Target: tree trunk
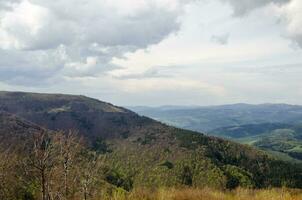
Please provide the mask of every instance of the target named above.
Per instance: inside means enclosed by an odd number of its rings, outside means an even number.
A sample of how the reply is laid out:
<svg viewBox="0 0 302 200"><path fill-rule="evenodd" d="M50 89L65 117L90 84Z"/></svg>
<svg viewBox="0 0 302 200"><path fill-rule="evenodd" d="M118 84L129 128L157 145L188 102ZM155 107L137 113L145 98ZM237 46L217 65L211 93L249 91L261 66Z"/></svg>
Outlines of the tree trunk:
<svg viewBox="0 0 302 200"><path fill-rule="evenodd" d="M41 180L42 194L42 200L47 200L46 189L46 183L45 172L42 168L41 173Z"/></svg>
<svg viewBox="0 0 302 200"><path fill-rule="evenodd" d="M87 189L85 185L84 190L84 200L87 200Z"/></svg>
<svg viewBox="0 0 302 200"><path fill-rule="evenodd" d="M64 179L65 194L65 199L67 200L68 198L69 191L68 182L68 170L66 166L65 165Z"/></svg>

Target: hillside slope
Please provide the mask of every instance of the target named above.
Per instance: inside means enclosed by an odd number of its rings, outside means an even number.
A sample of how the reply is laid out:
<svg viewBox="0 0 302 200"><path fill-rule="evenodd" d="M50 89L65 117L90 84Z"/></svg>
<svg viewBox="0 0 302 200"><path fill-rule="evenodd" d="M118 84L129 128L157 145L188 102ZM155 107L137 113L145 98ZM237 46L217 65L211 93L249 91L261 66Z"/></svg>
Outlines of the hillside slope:
<svg viewBox="0 0 302 200"><path fill-rule="evenodd" d="M105 138L116 137L120 134L125 134L130 128L154 123L154 121L144 117L140 117L135 113L120 107L114 106L108 103L102 102L98 100L82 96L78 96L57 94L40 94L16 92L0 92L0 111L3 111L14 114L34 123L52 130L67 130L72 129L77 130L86 136L92 138L101 137Z"/></svg>
<svg viewBox="0 0 302 200"><path fill-rule="evenodd" d="M296 124L297 125L281 124L251 124L249 125L235 126L225 127L213 130L211 134L226 138L242 143L249 144L262 149L270 152L282 158L295 161L302 161L302 125Z"/></svg>
<svg viewBox="0 0 302 200"><path fill-rule="evenodd" d="M41 127L13 115L5 112L0 112L0 139L2 146L4 145L6 146L2 148L7 148L15 145L14 142L21 141L25 141L28 136L29 138L32 134L42 130L42 128Z"/></svg>
<svg viewBox="0 0 302 200"><path fill-rule="evenodd" d="M1 118L2 135L20 129L19 133L28 133L30 128L14 127L20 120L24 124L33 124L24 122L20 117L52 130L64 129L62 130L77 129L92 145L92 149L107 156L106 162L109 167L114 169L115 173L121 174L131 180L133 187L150 186L176 186L182 184L192 186L207 186L223 188L234 188L238 186L249 187L265 187L274 186L302 187L302 173L301 166L277 160L262 152L249 147L213 137L209 137L199 133L171 127L138 115L128 110L86 97L80 96L2 92L0 96L0 105L3 112L15 114L19 117L4 114ZM35 125L27 125L27 127L38 127Z"/></svg>

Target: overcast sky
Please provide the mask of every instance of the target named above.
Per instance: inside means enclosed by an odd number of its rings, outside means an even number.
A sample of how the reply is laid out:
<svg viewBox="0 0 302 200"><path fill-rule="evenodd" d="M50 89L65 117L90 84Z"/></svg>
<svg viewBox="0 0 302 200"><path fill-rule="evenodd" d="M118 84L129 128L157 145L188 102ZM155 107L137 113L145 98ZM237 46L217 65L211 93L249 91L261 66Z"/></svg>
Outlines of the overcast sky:
<svg viewBox="0 0 302 200"><path fill-rule="evenodd" d="M296 0L0 0L0 90L12 90L37 92L83 94L119 105L206 105L240 103L279 103L302 104L302 0Z"/></svg>

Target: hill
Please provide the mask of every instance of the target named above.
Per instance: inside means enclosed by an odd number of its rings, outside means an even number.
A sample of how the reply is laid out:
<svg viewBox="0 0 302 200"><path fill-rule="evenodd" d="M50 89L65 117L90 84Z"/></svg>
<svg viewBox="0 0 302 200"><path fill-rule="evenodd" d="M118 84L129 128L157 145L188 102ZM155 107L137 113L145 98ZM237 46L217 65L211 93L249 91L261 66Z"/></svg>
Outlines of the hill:
<svg viewBox="0 0 302 200"><path fill-rule="evenodd" d="M16 92L0 92L0 111L4 111L8 113L12 113L29 121L52 130L67 130L71 129L78 130L82 134L92 139L100 136L104 138L117 137L121 134L125 134L131 128L154 123L154 121L144 117L140 117L133 112L117 106L94 99L81 96L77 96L57 94L40 94Z"/></svg>
<svg viewBox="0 0 302 200"><path fill-rule="evenodd" d="M277 123L263 123L259 124L246 124L238 126L231 126L218 128L211 131L210 134L212 134L221 137L228 138L239 139L247 137L257 136L272 132L273 131L277 129L288 129L293 127L293 125Z"/></svg>
<svg viewBox="0 0 302 200"><path fill-rule="evenodd" d="M251 125L234 126L228 127L224 127L211 131L211 134L226 138L242 143L249 144L262 149L268 151L281 158L294 161L302 161L302 126L298 124L294 125L284 124L249 124Z"/></svg>
<svg viewBox="0 0 302 200"><path fill-rule="evenodd" d="M84 150L95 153L79 153L77 157L87 160L90 156L83 157L83 155L101 155L105 157L102 162L103 170L98 175L103 174L101 179L109 184L129 190L141 187L178 186L183 185L201 187L227 188L231 189L239 186L252 188L275 187L284 186L302 188L302 170L301 165L288 163L274 158L263 152L250 147L221 139L204 135L200 133L181 129L168 126L148 118L140 116L129 110L83 96L79 96L6 92L0 92L0 99L1 110L0 119L0 132L2 139L0 157L5 151L6 144L17 146L24 143L30 143L31 133L45 131L50 132L52 136L48 136L40 142L41 148L38 152L43 152L48 145L54 143L51 147L55 148L56 140L55 131L62 130L67 131L71 129L79 130L80 135L88 142ZM19 150L17 154L22 158L31 158L30 154ZM28 179L28 187L33 187L36 183ZM85 166L90 163L95 163L94 159L89 161L81 162ZM36 148L36 142L26 145L26 147ZM86 168L79 165L78 170L82 170ZM37 151L33 151L34 155L40 156ZM18 171L9 168L9 172ZM95 187L102 183L95 182ZM51 155L56 159L56 154ZM21 175L23 181L25 175ZM31 173L27 170L25 174ZM19 170L23 170L22 166Z"/></svg>
<svg viewBox="0 0 302 200"><path fill-rule="evenodd" d="M275 123L293 124L302 122L302 106L282 104L262 104L258 105L242 104L232 104L234 105L211 106L198 107L198 106L193 107L175 106L151 107L130 107L130 109L140 114L163 122L178 127L203 132L209 132L214 129L231 126L238 126L248 124Z"/></svg>

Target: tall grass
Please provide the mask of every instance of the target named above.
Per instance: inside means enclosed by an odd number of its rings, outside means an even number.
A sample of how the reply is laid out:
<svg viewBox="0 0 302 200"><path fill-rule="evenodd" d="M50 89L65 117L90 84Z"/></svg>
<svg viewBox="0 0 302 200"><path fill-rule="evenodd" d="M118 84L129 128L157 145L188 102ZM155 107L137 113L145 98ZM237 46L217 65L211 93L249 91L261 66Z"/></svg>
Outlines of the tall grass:
<svg viewBox="0 0 302 200"><path fill-rule="evenodd" d="M137 189L129 193L124 192L120 190L114 192L111 197L107 197L106 200L302 200L302 191L300 190L277 189L257 190L239 189L232 191L222 191L205 188L206 189L196 189L188 188L182 189L170 188L168 189L160 189L156 190L142 189Z"/></svg>

